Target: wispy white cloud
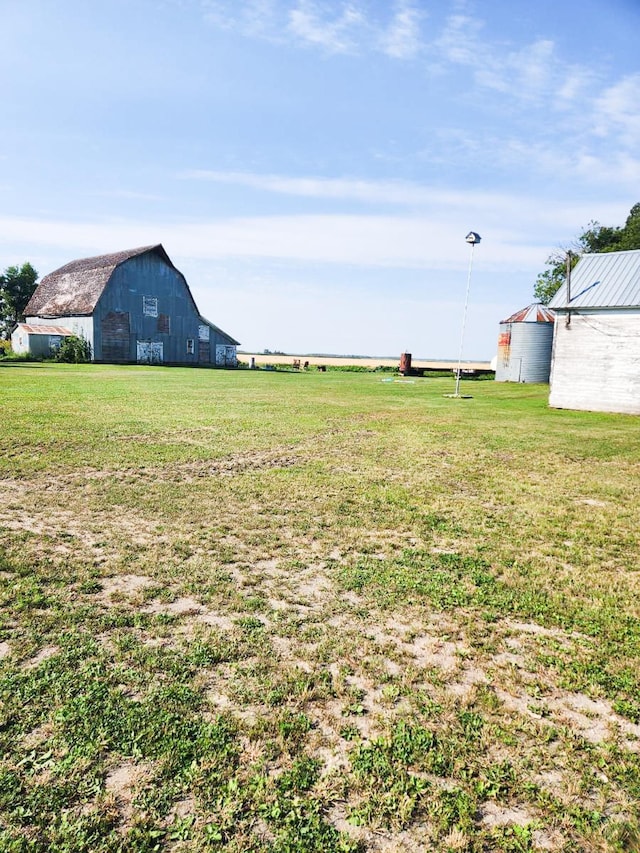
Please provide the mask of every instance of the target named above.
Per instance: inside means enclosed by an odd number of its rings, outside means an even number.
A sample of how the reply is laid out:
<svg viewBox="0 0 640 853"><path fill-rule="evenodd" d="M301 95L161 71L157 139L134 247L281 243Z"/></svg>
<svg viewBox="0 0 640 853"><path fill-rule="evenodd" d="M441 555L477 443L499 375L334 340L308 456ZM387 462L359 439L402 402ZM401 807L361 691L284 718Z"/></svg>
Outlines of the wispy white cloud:
<svg viewBox="0 0 640 853"><path fill-rule="evenodd" d="M473 66L480 66L488 51L484 42L478 37L483 28L483 22L476 18L463 14L454 14L448 18L442 31L434 42L434 46L441 58L455 65Z"/></svg>
<svg viewBox="0 0 640 853"><path fill-rule="evenodd" d="M605 187L610 198L627 194L630 186L640 184L640 153L637 148L614 147L610 145L592 145L587 132L577 131L562 139L553 138L546 141L526 139L513 137L505 140L494 140L493 149L499 152L500 160L506 169L526 169L529 173L544 176L561 184L578 184L585 190L600 194Z"/></svg>
<svg viewBox="0 0 640 853"><path fill-rule="evenodd" d="M382 30L380 37L380 46L383 52L390 57L404 60L411 59L417 56L424 46L421 30L421 21L427 15L410 2L397 2L392 20L387 28Z"/></svg>
<svg viewBox="0 0 640 853"><path fill-rule="evenodd" d="M415 184L399 181L369 181L345 178L325 178L317 176L295 177L280 175L265 175L249 173L200 170L190 170L181 173L178 177L185 179L200 180L249 187L256 190L293 196L322 199L346 200L372 203L409 205L424 203L433 197L433 191Z"/></svg>
<svg viewBox="0 0 640 853"><path fill-rule="evenodd" d="M604 222L618 222L627 212L625 204L594 205L557 202L551 206L546 199L505 193L438 191L405 185L352 182L331 182L327 187L319 179L310 179L305 192L320 196L327 190L333 197L354 194L371 198L396 190L399 197L422 200L421 208L394 213L379 211L370 215L339 212L318 214L227 217L195 222L173 221L99 220L78 222L52 218L14 218L6 216L0 220L1 243L14 246L24 244L44 246L59 253L66 247L67 258L101 253L125 247L163 242L172 254L203 259L269 259L296 263L343 264L364 268L453 270L465 267L464 234L473 228L483 235L483 266L503 273L507 270L538 269L557 240L572 238L579 227L595 217ZM287 180L270 177L265 186L301 191L302 187L290 185ZM259 177L231 175L231 179L260 182Z"/></svg>
<svg viewBox="0 0 640 853"><path fill-rule="evenodd" d="M552 38L537 38L517 49L507 41L497 41L480 15L467 13L465 3L452 4L455 11L438 24L418 0L395 0L385 12L371 0L217 0L200 0L205 20L214 27L238 31L247 37L317 49L328 55L346 54L357 55L379 52L399 61L418 61L423 57L432 73L446 74L464 68L469 74L469 86L500 93L514 100L547 105L554 110L580 109L586 100L598 97L599 74L590 66L567 63L558 52ZM627 102L634 84L632 77L629 82L612 88L606 95L611 103L600 105L600 113L605 120L609 111L611 118L629 127L631 116L620 107ZM428 35L423 25L428 16L431 23Z"/></svg>
<svg viewBox="0 0 640 853"><path fill-rule="evenodd" d="M33 234L37 232L39 244L59 248L67 245L70 256L104 253L106 247L118 248L162 242L175 254L197 258L262 258L319 264L345 264L364 267L446 270L463 269L467 261L463 236L471 226L467 221L461 222L459 212L448 216L365 216L331 215L243 217L193 223L157 223L153 225L132 221L92 222L0 218L3 239L17 245L28 240L33 244ZM516 239L516 235L495 230L484 254L487 268L517 269L540 262L541 249Z"/></svg>
<svg viewBox="0 0 640 853"><path fill-rule="evenodd" d="M182 179L199 180L246 187L264 192L313 199L332 199L338 201L374 204L384 208L392 206L409 208L413 210L442 210L458 207L468 209L470 213L491 209L497 211L511 210L510 215L522 205L510 193L460 190L444 190L417 183L395 180L364 180L349 178L326 178L318 176L293 177L272 174L268 175L238 172L225 172L201 170L189 170L181 173L178 177ZM526 155L523 148L519 156Z"/></svg>
<svg viewBox="0 0 640 853"><path fill-rule="evenodd" d="M200 0L204 18L207 23L223 29L232 30L241 30L246 36L263 37L271 33L278 16L278 3L274 0L244 0L240 2L232 3L227 0Z"/></svg>
<svg viewBox="0 0 640 853"><path fill-rule="evenodd" d="M394 59L407 60L415 58L425 46L420 25L427 13L414 0L394 0L388 14L381 15L379 7L370 0L338 0L332 3L325 3L318 0L200 0L203 16L207 23L221 29L238 31L245 36L317 48L329 54L364 54L370 52L381 52Z"/></svg>
<svg viewBox="0 0 640 853"><path fill-rule="evenodd" d="M131 200L150 201L162 201L166 198L161 195L141 192L132 190L118 189L104 191L95 193L101 197Z"/></svg>
<svg viewBox="0 0 640 853"><path fill-rule="evenodd" d="M328 53L353 53L358 51L360 40L360 31L367 26L367 20L361 9L353 3L348 3L340 7L338 11L327 14L325 7L312 0L299 0L298 5L289 12L289 30L300 42L323 48Z"/></svg>
<svg viewBox="0 0 640 853"><path fill-rule="evenodd" d="M628 145L640 146L640 72L625 77L612 86L608 88L597 98L594 109L596 133L603 137L618 136Z"/></svg>

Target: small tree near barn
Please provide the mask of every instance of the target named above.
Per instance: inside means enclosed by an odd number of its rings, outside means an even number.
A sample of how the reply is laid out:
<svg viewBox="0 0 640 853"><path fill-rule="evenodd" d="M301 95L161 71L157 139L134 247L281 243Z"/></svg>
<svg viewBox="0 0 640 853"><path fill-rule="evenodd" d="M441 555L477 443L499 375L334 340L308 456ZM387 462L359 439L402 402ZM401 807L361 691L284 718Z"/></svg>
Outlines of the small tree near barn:
<svg viewBox="0 0 640 853"><path fill-rule="evenodd" d="M0 338L8 339L16 323L24 320L24 309L36 288L38 273L28 261L19 266L9 266L0 276Z"/></svg>

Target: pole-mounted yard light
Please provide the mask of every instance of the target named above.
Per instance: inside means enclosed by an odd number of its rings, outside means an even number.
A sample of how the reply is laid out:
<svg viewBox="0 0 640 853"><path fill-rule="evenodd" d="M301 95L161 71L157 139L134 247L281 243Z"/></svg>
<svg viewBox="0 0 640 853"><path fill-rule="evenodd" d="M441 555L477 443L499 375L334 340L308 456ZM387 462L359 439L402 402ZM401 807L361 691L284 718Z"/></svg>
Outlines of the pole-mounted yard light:
<svg viewBox="0 0 640 853"><path fill-rule="evenodd" d="M466 321L468 306L473 258L474 249L476 244L480 243L481 239L480 235L472 231L465 238L466 242L471 246L471 251L468 272L467 284L464 308L459 353L458 364L456 374L456 381L454 397L460 397L459 389L460 385L461 369Z"/></svg>

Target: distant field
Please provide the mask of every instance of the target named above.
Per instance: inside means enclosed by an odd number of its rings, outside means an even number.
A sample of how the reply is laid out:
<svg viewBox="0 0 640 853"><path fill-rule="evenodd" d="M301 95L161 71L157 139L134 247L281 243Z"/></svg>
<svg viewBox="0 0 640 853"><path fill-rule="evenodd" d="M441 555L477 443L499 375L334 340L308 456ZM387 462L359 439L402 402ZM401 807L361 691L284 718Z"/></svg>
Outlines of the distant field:
<svg viewBox="0 0 640 853"><path fill-rule="evenodd" d="M308 362L312 368L318 365L345 366L358 366L374 368L380 366L394 367L399 366L400 356L394 359L382 358L360 358L312 356L238 353L238 359L248 365L253 357L257 365L274 364L291 364L295 361ZM457 361L435 361L412 359L412 366L446 370L457 368ZM486 369L490 367L489 362L469 362L463 361L463 367L473 369Z"/></svg>
<svg viewBox="0 0 640 853"><path fill-rule="evenodd" d="M354 853L358 851L504 851L638 851L640 786L640 447L637 418L549 410L546 386L462 382L472 399L451 399L452 379L387 382L375 374L24 364L0 365L0 852L223 851L234 853Z"/></svg>

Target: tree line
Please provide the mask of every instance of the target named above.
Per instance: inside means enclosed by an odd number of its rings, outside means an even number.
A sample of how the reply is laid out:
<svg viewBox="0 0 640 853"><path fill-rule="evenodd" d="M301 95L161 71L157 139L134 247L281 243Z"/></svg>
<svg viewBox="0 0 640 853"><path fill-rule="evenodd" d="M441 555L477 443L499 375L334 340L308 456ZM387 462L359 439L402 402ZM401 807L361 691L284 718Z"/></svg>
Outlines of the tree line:
<svg viewBox="0 0 640 853"><path fill-rule="evenodd" d="M624 226L605 226L592 220L571 246L552 254L546 261L547 269L539 274L535 282L534 291L535 299L547 305L553 296L566 280L567 263L573 268L582 254L609 252L640 249L640 203L636 203L631 209Z"/></svg>

